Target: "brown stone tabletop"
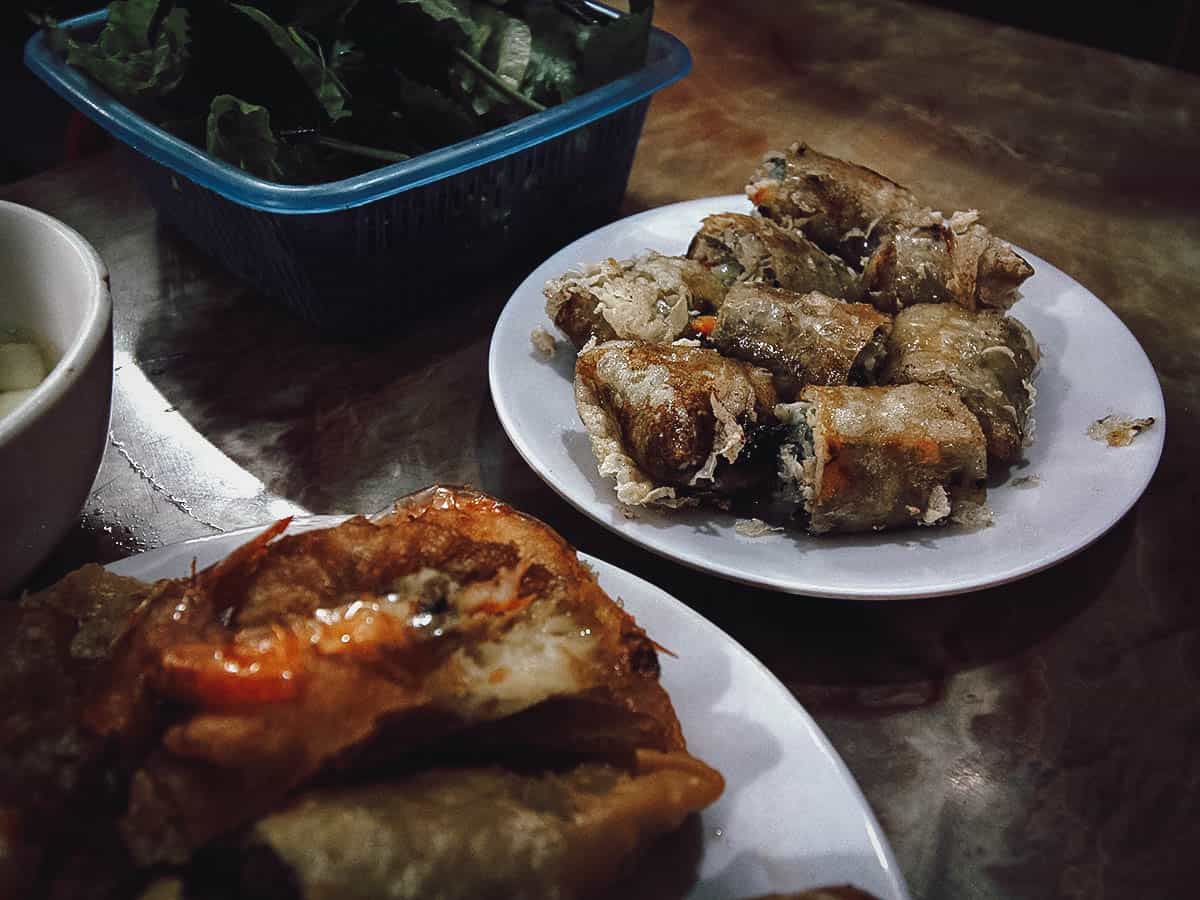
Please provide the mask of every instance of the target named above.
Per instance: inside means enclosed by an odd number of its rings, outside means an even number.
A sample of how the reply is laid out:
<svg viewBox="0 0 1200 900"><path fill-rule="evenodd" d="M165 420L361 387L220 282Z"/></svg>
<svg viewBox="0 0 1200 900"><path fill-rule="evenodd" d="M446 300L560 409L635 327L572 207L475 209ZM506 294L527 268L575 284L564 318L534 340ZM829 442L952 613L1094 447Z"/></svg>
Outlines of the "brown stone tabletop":
<svg viewBox="0 0 1200 900"><path fill-rule="evenodd" d="M0 189L0 197L45 210L83 232L111 269L116 312L116 367L111 441L80 523L30 583L42 585L80 564L261 522L289 512L370 512L431 481L470 482L544 519L578 547L646 578L698 609L762 659L814 716L855 775L887 834L915 898L1190 897L1200 881L1200 552L1195 522L1200 493L1200 78L925 7L885 1L725 3L661 0L655 21L689 45L694 73L653 100L625 201L626 213L694 197L737 192L764 151L800 140L883 171L940 209L982 208L993 231L1055 264L1105 300L1141 342L1161 378L1171 430L1157 474L1139 503L1095 545L1041 575L972 595L883 605L761 593L685 570L623 541L568 506L524 464L503 433L490 401L485 364L491 327L510 292L539 260L518 260L443 313L366 344L331 341L242 285L161 223L115 155L107 154Z"/></svg>

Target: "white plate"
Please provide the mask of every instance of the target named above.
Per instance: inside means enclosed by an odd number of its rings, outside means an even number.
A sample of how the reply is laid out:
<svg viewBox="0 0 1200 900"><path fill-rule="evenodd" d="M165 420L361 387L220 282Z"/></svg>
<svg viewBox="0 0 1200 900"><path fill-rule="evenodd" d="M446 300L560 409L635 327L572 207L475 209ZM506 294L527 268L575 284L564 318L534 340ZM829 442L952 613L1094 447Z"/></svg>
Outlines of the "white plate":
<svg viewBox="0 0 1200 900"><path fill-rule="evenodd" d="M581 555L596 571L603 589L620 599L650 635L679 654L676 658L662 654L662 679L679 715L691 751L721 771L728 782L723 797L699 817L700 852L697 881L688 895L689 900L726 900L829 884L852 883L887 900L905 900L908 895L892 852L852 776L820 730L787 689L752 655L706 619L651 584L605 562ZM108 566L115 573L145 580L186 576L194 559L198 568L215 563L261 529L245 529L172 545L125 559ZM314 517L294 521L289 533L338 523L340 517Z"/></svg>
<svg viewBox="0 0 1200 900"><path fill-rule="evenodd" d="M1154 370L1135 338L1099 299L1055 267L1022 250L1035 269L1012 312L1032 329L1044 352L1037 384L1036 441L1006 481L1034 475L1036 484L999 484L988 492L995 525L981 530L950 528L815 538L796 531L749 539L734 532L735 517L709 509L671 513L638 509L634 520L624 516L610 480L600 477L575 407L572 383L575 351L564 338L549 363L532 350L530 334L538 325L555 332L544 312L543 283L570 268L609 257L624 258L647 252L683 253L704 216L718 211L751 209L742 195L700 199L655 209L612 224L574 242L540 265L516 290L497 322L490 347L489 376L498 417L520 455L554 490L586 514L635 543L678 562L737 581L787 592L821 596L874 599L953 594L1008 582L1049 567L1094 542L1127 512L1148 484L1161 454L1165 432L1163 396ZM1110 413L1158 420L1127 448L1110 448L1087 437L1088 425Z"/></svg>

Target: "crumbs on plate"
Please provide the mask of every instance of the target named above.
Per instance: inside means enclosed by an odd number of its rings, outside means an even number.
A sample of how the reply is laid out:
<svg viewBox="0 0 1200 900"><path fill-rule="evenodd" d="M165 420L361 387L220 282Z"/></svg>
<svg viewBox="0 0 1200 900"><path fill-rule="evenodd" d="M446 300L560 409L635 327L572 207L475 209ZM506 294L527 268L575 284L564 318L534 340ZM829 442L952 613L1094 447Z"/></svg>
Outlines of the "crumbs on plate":
<svg viewBox="0 0 1200 900"><path fill-rule="evenodd" d="M530 339L535 351L544 358L549 359L555 354L557 345L556 339L546 330L540 326L534 328L531 334Z"/></svg>
<svg viewBox="0 0 1200 900"><path fill-rule="evenodd" d="M735 530L737 534L750 538L755 538L784 531L783 527L773 526L758 518L738 518L735 523Z"/></svg>
<svg viewBox="0 0 1200 900"><path fill-rule="evenodd" d="M1155 422L1154 418L1127 419L1114 414L1110 414L1092 423L1087 430L1088 436L1094 440L1106 444L1111 447L1122 447L1130 445L1134 438L1139 434L1152 426Z"/></svg>
<svg viewBox="0 0 1200 900"><path fill-rule="evenodd" d="M985 503L965 503L956 508L949 517L950 522L969 531L979 530L993 526L994 522L994 514L990 507Z"/></svg>

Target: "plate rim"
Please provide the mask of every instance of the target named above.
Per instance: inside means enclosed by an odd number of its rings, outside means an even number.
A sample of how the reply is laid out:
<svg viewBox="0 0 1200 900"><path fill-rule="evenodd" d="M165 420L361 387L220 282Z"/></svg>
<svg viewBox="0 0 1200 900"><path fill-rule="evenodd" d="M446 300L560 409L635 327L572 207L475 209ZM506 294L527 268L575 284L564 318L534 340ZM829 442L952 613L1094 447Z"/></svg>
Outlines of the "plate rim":
<svg viewBox="0 0 1200 900"><path fill-rule="evenodd" d="M659 603L673 614L689 620L735 654L781 699L812 742L815 750L827 758L855 805L854 813L863 824L877 864L897 900L910 900L907 884L888 837L860 786L841 755L809 712L781 680L753 653L725 630L669 592L639 575L587 553L572 548L582 562L593 570L599 579L603 574L629 582L646 602ZM228 553L271 525L267 522L208 535L197 536L135 553L103 565L110 573L127 577L136 577L137 562L168 554L186 547L231 543ZM317 514L290 517L285 534L296 534L336 525L355 517L351 514Z"/></svg>
<svg viewBox="0 0 1200 900"><path fill-rule="evenodd" d="M840 588L772 577L757 577L725 565L673 551L605 517L601 511L573 498L533 462L538 458L516 428L504 394L498 389L502 381L498 367L501 327L509 316L515 316L518 297L532 284L539 270L550 260L605 231L634 224L683 206L722 203L745 206L748 201L739 193L689 199L648 209L616 220L578 238L543 259L515 289L498 316L489 342L488 359L489 390L497 416L511 444L534 473L567 503L619 537L658 556L698 572L717 575L732 582L791 595L875 602L953 596L972 593L1008 584L1036 575L1081 553L1119 524L1146 492L1161 462L1167 428L1165 400L1160 378L1143 346L1121 318L1097 295L1068 273L1041 257L1012 243L1013 249L1076 284L1132 342L1153 376L1158 411L1154 411L1156 447L1153 462L1139 487L1129 495L1119 513L1101 527L1092 527L1076 543L1026 566L1015 566L991 576L931 587L911 586L884 592L867 587ZM537 295L541 293L540 285L535 285Z"/></svg>

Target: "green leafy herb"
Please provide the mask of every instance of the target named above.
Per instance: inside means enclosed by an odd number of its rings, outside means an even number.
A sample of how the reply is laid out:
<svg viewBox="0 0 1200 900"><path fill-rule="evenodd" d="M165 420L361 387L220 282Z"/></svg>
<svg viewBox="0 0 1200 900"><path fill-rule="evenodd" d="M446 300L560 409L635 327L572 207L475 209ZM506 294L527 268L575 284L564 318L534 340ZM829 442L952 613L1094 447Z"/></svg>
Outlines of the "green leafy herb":
<svg viewBox="0 0 1200 900"><path fill-rule="evenodd" d="M52 45L74 64L144 115L227 162L265 179L298 183L334 180L482 134L637 70L644 64L652 11L651 0L631 0L631 14L611 18L575 0L113 0L102 32L91 43L44 20Z"/></svg>
<svg viewBox="0 0 1200 900"><path fill-rule="evenodd" d="M270 115L264 107L245 102L231 95L225 94L213 98L207 120L206 135L206 151L257 176L273 180L281 180L285 174L280 162L280 144L271 128Z"/></svg>
<svg viewBox="0 0 1200 900"><path fill-rule="evenodd" d="M494 70L497 75L515 89L521 86L530 61L532 46L532 36L529 26L516 18L508 18L500 29L495 32L494 39L497 57Z"/></svg>
<svg viewBox="0 0 1200 900"><path fill-rule="evenodd" d="M285 29L256 7L242 4L233 4L233 8L244 14L264 30L278 49L285 55L312 90L331 121L351 114L346 107L346 90L328 68L324 60L304 39L295 27Z"/></svg>
<svg viewBox="0 0 1200 900"><path fill-rule="evenodd" d="M55 29L52 41L65 55L69 63L85 71L114 94L134 99L162 96L176 87L184 75L188 59L187 12L173 7L171 0L117 0L110 4L108 19L96 43L82 43L62 29Z"/></svg>
<svg viewBox="0 0 1200 900"><path fill-rule="evenodd" d="M564 27L560 17L547 21L545 17L531 18L532 36L531 59L526 74L524 87L530 96L545 104L552 104L569 100L575 96L578 77L578 67L574 56L576 33Z"/></svg>
<svg viewBox="0 0 1200 900"><path fill-rule="evenodd" d="M395 99L397 108L391 112L391 118L407 133L417 146L432 148L464 140L478 132L477 118L445 93L428 85L415 81L397 73L395 77L396 85Z"/></svg>
<svg viewBox="0 0 1200 900"><path fill-rule="evenodd" d="M532 48L532 36L529 26L523 21L486 6L476 11L476 18L481 26L478 33L483 39L469 59L461 48L456 52L461 61L480 80L464 79L460 81L470 97L471 106L477 115L485 115L496 105L515 102L537 111L544 109L544 105L534 102L520 91L530 61Z"/></svg>
<svg viewBox="0 0 1200 900"><path fill-rule="evenodd" d="M536 112L544 110L545 106L520 93L510 82L488 68L461 49L456 47L455 53L468 71L479 76L482 82L477 91L475 82L464 77L460 80L466 90L473 93L472 109L481 116L494 106L492 98L497 96L502 100L507 99L527 107Z"/></svg>
<svg viewBox="0 0 1200 900"><path fill-rule="evenodd" d="M630 14L619 19L582 28L577 39L577 45L580 51L578 88L580 92L591 90L636 70L645 63L653 4L647 0L632 0Z"/></svg>

